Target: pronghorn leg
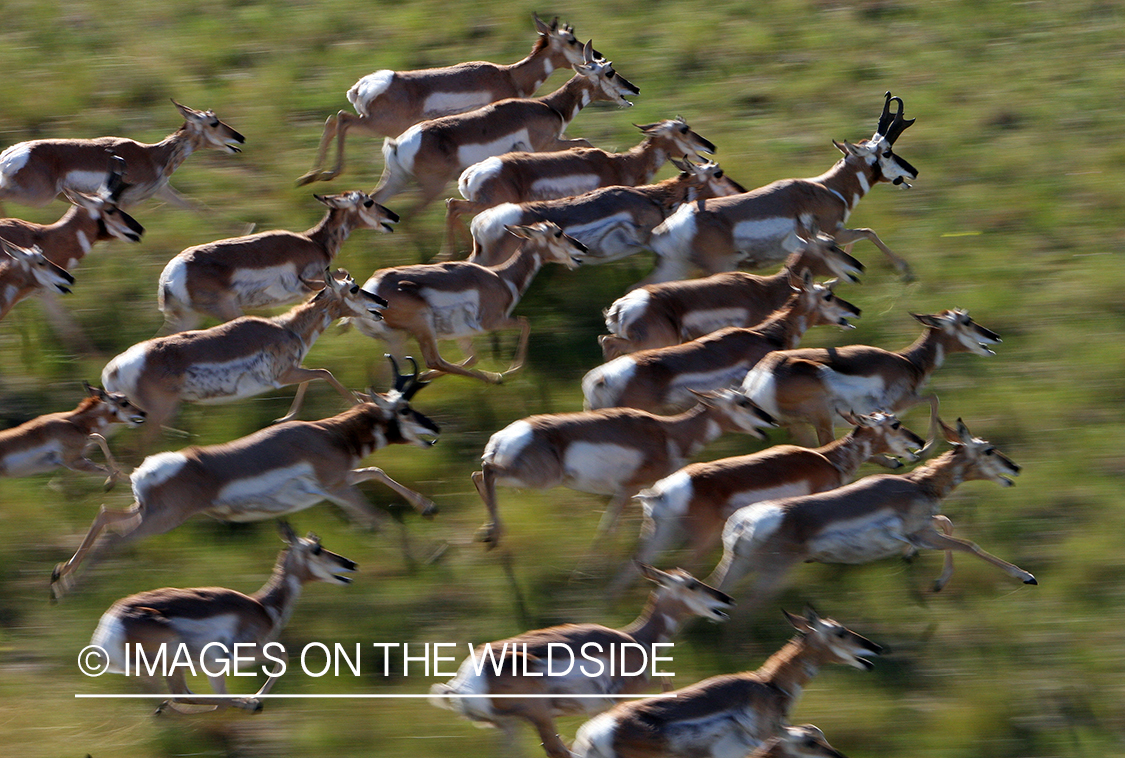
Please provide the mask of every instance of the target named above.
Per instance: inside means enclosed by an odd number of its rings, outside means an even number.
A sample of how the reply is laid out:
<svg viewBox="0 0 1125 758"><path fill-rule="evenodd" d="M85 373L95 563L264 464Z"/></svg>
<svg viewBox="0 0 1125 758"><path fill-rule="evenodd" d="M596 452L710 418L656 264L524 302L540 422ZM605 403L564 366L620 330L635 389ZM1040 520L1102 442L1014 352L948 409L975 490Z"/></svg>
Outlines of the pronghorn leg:
<svg viewBox="0 0 1125 758"><path fill-rule="evenodd" d="M472 238L465 223L462 219L462 215L478 213L485 208L480 204L472 201L457 198L449 198L446 202L446 230L445 247L440 257L446 260L450 259L457 250L458 242L468 245L471 250Z"/></svg>
<svg viewBox="0 0 1125 758"><path fill-rule="evenodd" d="M474 350L472 337L467 336L458 338L457 343L462 352L466 357L459 365L464 368L468 368L474 366L478 360Z"/></svg>
<svg viewBox="0 0 1125 758"><path fill-rule="evenodd" d="M537 704L533 710L525 709L521 715L529 721L535 728L540 738L542 746L550 758L571 758L571 753L558 734L557 727L549 711L545 705ZM544 704L548 701L538 701Z"/></svg>
<svg viewBox="0 0 1125 758"><path fill-rule="evenodd" d="M296 181L297 186L303 186L316 181L325 181L333 177L325 176L331 172L321 170L327 154L327 150L333 138L337 136L337 130L340 117L345 114L342 110L336 115L331 115L326 119L314 162L313 167ZM341 164L342 162L342 149L341 151ZM337 169L341 168L338 164Z"/></svg>
<svg viewBox="0 0 1125 758"><path fill-rule="evenodd" d="M51 576L52 591L55 597L61 597L69 588L72 583L66 578L77 569L97 542L103 531L107 529L113 529L122 533L130 533L144 520L139 504L135 503L132 508L124 510L109 510L103 504L86 535L73 556L67 562L56 565Z"/></svg>
<svg viewBox="0 0 1125 758"><path fill-rule="evenodd" d="M347 479L348 485L354 485L366 481L374 480L379 482L396 492L410 503L422 516L430 518L437 514L438 509L435 503L424 496L402 485L389 477L382 469L375 467L368 467L354 470L349 473Z"/></svg>
<svg viewBox="0 0 1125 758"><path fill-rule="evenodd" d="M386 515L381 511L370 504L360 491L349 485L344 485L332 490L323 492L324 497L343 509L351 519L374 531L381 531L387 520Z"/></svg>
<svg viewBox="0 0 1125 758"><path fill-rule="evenodd" d="M938 592L943 588L952 576L954 571L953 556L951 550L946 550L944 555L943 570L940 576L933 584L933 591ZM953 526L951 521L948 517L939 514L933 517L932 522L947 536L952 536L953 532Z"/></svg>
<svg viewBox="0 0 1125 758"><path fill-rule="evenodd" d="M636 495L638 488L629 488L618 492L609 501L598 525L595 538L595 545L603 539L615 533L618 521L626 503Z"/></svg>
<svg viewBox="0 0 1125 758"><path fill-rule="evenodd" d="M183 195L167 182L153 194L176 207L185 210L190 210L198 212L211 211L206 205L200 202L191 200Z"/></svg>
<svg viewBox="0 0 1125 758"><path fill-rule="evenodd" d="M78 458L64 464L68 468L78 471L93 472L108 474L104 486L106 491L112 488L121 474L118 464L109 449L106 439L100 433L91 433L86 446ZM106 460L106 467L101 466L86 458L84 454L88 450L92 443L101 448Z"/></svg>
<svg viewBox="0 0 1125 758"><path fill-rule="evenodd" d="M507 320L496 327L497 330L520 329L520 334L513 363L499 376L504 377L522 368L527 355L530 332L530 321L521 315Z"/></svg>
<svg viewBox="0 0 1125 758"><path fill-rule="evenodd" d="M489 519L478 531L476 537L477 541L483 542L491 549L497 546L504 531L498 512L495 483L496 473L493 467L487 462L482 465L482 470L472 473L471 478L478 492L488 511Z"/></svg>
<svg viewBox="0 0 1125 758"><path fill-rule="evenodd" d="M1035 577L1030 573L1023 570L1014 565L988 553L972 542L940 534L931 527L911 535L911 541L917 546L936 550L957 551L971 554L993 565L1026 584L1037 584Z"/></svg>
<svg viewBox="0 0 1125 758"><path fill-rule="evenodd" d="M437 344L436 338L427 325L417 330L412 330L419 344L423 359L429 371L418 378L427 382L431 377L441 373L448 373L471 377L492 384L502 383L503 375L492 372L483 371L452 363L443 358L440 354Z"/></svg>
<svg viewBox="0 0 1125 758"><path fill-rule="evenodd" d="M154 715L159 715L169 708L179 713L190 714L213 711L220 707L220 703L213 701L209 703L210 707L199 711L181 709L178 705L187 704L201 704L195 694L187 685L184 673L182 668L177 667L166 678L171 694L175 696L182 695L190 696L186 698L178 697L161 702L154 711ZM226 705L225 701L222 705Z"/></svg>
<svg viewBox="0 0 1125 758"><path fill-rule="evenodd" d="M841 228L836 230L834 234L837 244L843 245L854 242L860 239L867 239L883 252L905 281L913 280L914 276L908 263L902 258L889 249L871 228L863 228L851 229Z"/></svg>
<svg viewBox="0 0 1125 758"><path fill-rule="evenodd" d="M343 397L354 405L359 403L363 400L345 387L326 369L309 369L301 367L294 367L281 374L278 378L278 383L284 385L300 383L292 404L286 415L274 421L273 423L281 423L295 418L303 402L308 383L315 380L323 380L327 382Z"/></svg>
<svg viewBox="0 0 1125 758"><path fill-rule="evenodd" d="M70 312L60 304L55 292L44 288L40 294L40 298L45 317L69 349L82 355L93 356L98 354L98 350L85 334Z"/></svg>

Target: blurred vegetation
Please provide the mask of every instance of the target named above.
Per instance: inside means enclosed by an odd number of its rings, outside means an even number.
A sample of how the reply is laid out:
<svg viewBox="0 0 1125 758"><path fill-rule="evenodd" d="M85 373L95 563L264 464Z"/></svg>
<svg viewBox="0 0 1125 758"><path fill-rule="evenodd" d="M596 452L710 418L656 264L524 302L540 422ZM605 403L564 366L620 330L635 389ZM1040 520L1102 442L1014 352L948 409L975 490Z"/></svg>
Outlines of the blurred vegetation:
<svg viewBox="0 0 1125 758"><path fill-rule="evenodd" d="M907 314L960 306L1005 338L996 357L954 356L932 381L946 418L960 417L1025 467L1015 489L969 482L945 503L959 534L1035 573L1042 586L1024 587L980 562L961 557L952 583L938 596L925 592L941 563L937 554L855 568L807 566L778 604L795 610L807 601L890 649L871 674L826 669L807 691L793 720L814 722L849 756L980 758L1125 756L1125 504L1125 429L1123 243L1125 143L1120 139L1125 7L1109 0L1067 3L942 0L789 0L625 3L573 1L551 8L477 3L244 0L77 2L7 0L0 37L0 146L38 137L120 135L156 142L179 125L168 98L214 111L248 138L242 156L197 152L174 176L177 189L217 210L202 216L149 202L132 210L149 231L141 245L105 244L80 266L75 293L63 301L103 355L75 357L44 324L38 302L24 302L0 324L0 417L6 426L77 404L82 379L95 380L108 357L154 333L162 320L153 303L157 276L168 258L187 246L241 233L244 227L306 229L323 210L294 180L311 165L324 117L347 105L343 94L358 77L379 68L419 68L476 59L511 62L525 55L533 40L532 11L570 21L642 89L632 110L590 107L569 132L623 150L639 140L632 125L681 114L717 146L724 169L746 186L823 172L837 157L829 141L870 136L887 89L905 98L907 116L919 118L896 148L922 172L912 191L877 187L852 216L912 262L919 280L904 286L870 245L856 250L870 267L866 282L843 293L865 310L857 332L813 331L804 344L906 345L919 331ZM480 642L563 621L628 622L643 602L643 588L611 609L600 591L635 539L636 516L595 559L587 556L602 498L567 491L499 493L509 532L506 549L488 553L470 539L485 514L468 478L490 433L525 414L580 409L577 379L599 361L600 312L652 264L642 257L578 272L544 271L519 309L533 320L531 361L525 370L500 388L448 377L421 393L414 404L443 425L442 442L432 450L388 449L373 458L393 476L429 494L443 510L432 523L413 517L379 535L359 531L326 504L294 516L294 527L321 533L327 547L361 562L353 587L309 586L282 638L293 650L307 642ZM61 605L47 604L49 569L71 554L100 503L127 505L127 486L103 496L98 478L66 473L0 483L0 733L6 754L26 756L399 756L496 754L497 738L419 700L303 700L267 702L265 713L153 719L149 700L75 701L73 694L140 691L123 677L86 678L77 673L74 658L113 599L145 588L217 584L251 592L265 581L279 546L272 523L235 526L199 519L98 565ZM695 626L676 648L676 684L757 665L789 635L779 613L722 627ZM438 247L442 208L436 206L390 235L356 233L338 260L359 278L382 266L428 260ZM258 429L288 407L289 391L214 409L185 408L176 423L196 443L222 442ZM328 367L348 385L387 384L382 348L357 334L328 332L313 349L307 365ZM275 693L426 692L433 678L384 679L370 666L360 681L289 674ZM357 134L349 142L349 172L319 193L374 187L380 171L379 141ZM335 392L313 391L302 417L319 418L341 410ZM480 339L489 367L506 365L514 338ZM9 203L7 212L46 223L62 216L62 203L32 210ZM725 438L705 451L710 458L756 449L747 438ZM111 442L130 466L140 463L128 431ZM371 486L371 501L399 510L389 491ZM562 734L569 740L581 719L565 719ZM168 450L190 442L165 436ZM525 751L539 752L528 729Z"/></svg>

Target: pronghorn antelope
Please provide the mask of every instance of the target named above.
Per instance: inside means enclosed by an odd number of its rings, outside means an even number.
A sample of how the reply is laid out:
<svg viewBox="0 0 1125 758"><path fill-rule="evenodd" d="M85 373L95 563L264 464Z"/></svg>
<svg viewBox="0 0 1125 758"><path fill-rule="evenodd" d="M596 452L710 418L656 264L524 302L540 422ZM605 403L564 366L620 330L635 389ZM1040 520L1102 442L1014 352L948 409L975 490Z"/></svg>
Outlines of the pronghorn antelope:
<svg viewBox="0 0 1125 758"><path fill-rule="evenodd" d="M577 40L570 25L559 25L557 17L548 25L535 16L534 21L539 36L530 54L521 61L507 65L484 62L468 62L443 68L403 71L380 70L363 77L346 93L358 116L342 110L327 119L314 167L297 181L299 185L333 179L343 171L345 135L349 129L359 129L379 136L395 137L419 122L472 110L503 99L531 97L553 71L583 62L583 45ZM332 138L337 140L335 166L330 170L322 170Z"/></svg>
<svg viewBox="0 0 1125 758"><path fill-rule="evenodd" d="M780 271L772 276L761 276L741 271L720 273L701 279L648 285L633 290L614 302L605 313L605 323L610 334L599 337L605 361L641 350L676 345L728 326L750 327L760 323L785 304L791 294L790 277L807 269L814 277L831 276L856 283L864 265L838 247L830 237L820 234L809 240L803 240L794 233L784 244L793 251Z"/></svg>
<svg viewBox="0 0 1125 758"><path fill-rule="evenodd" d="M480 531L481 540L495 547L503 531L497 508L496 485L542 489L564 486L580 491L613 496L603 517L599 533L611 529L625 503L642 488L671 473L724 432L739 432L766 439L760 429L774 425L771 419L734 390L697 394L698 406L675 416L663 417L632 409L614 408L597 411L532 416L513 423L492 435L483 452L481 471L472 473L473 482L488 510L490 519Z"/></svg>
<svg viewBox="0 0 1125 758"><path fill-rule="evenodd" d="M355 228L391 232L398 216L360 191L333 195L313 195L328 208L327 214L317 225L303 233L278 230L221 240L186 249L171 260L161 273L158 291L158 304L166 319L165 331L169 333L196 328L203 313L225 322L243 316L243 309L287 304L307 295L313 288L309 281L316 281L335 258L344 242Z"/></svg>
<svg viewBox="0 0 1125 758"><path fill-rule="evenodd" d="M779 734L767 740L746 757L748 758L848 758L829 744L820 729L810 724L796 726L783 726Z"/></svg>
<svg viewBox="0 0 1125 758"><path fill-rule="evenodd" d="M810 179L784 179L735 197L682 207L653 232L652 246L658 257L658 266L646 281L652 283L683 279L693 265L709 273L732 270L741 264L754 268L781 261L786 255L781 243L793 230L828 233L841 245L867 238L881 250L905 277L911 274L907 263L885 246L873 230L865 228L849 229L844 226L851 212L872 186L881 181L900 185L917 177L917 170L891 150L896 138L915 121L903 119L903 100L888 93L874 136L857 144L833 143L845 156L826 173ZM897 111L891 114L890 103L897 103Z"/></svg>
<svg viewBox="0 0 1125 758"><path fill-rule="evenodd" d="M616 73L610 61L596 58L588 41L583 49L583 62L574 64L575 75L556 92L537 98L512 98L488 105L475 111L424 121L411 127L396 138L386 138L382 149L386 165L379 183L372 195L377 202L384 203L403 189L412 178L420 185L422 196L413 213L426 206L441 194L449 182L455 180L464 169L489 157L513 151L544 152L592 146L583 139L564 139L563 132L584 106L595 100L610 101L622 106L631 106L625 96L637 94L640 90Z"/></svg>
<svg viewBox="0 0 1125 758"><path fill-rule="evenodd" d="M408 402L425 383L418 381L417 366L413 376L398 374L393 390L384 394L370 393L369 400L332 417L313 422L293 421L276 425L231 442L148 456L130 477L135 503L125 510L108 510L103 505L75 554L53 571L52 586L57 596L70 587L70 574L94 551L170 531L195 514L206 514L224 521L245 522L283 516L328 500L343 508L350 517L368 527L378 528L386 517L368 503L356 485L364 481L377 480L396 492L426 517L436 513L436 506L424 496L399 484L377 467L355 468L369 454L393 443L430 447L440 430L431 420L411 408ZM99 538L107 529L120 535L115 543L99 544Z"/></svg>
<svg viewBox="0 0 1125 758"><path fill-rule="evenodd" d="M173 417L181 401L218 403L234 401L294 383L301 383L290 410L279 422L296 416L309 382L318 379L326 381L351 403L357 402L356 395L347 389L326 369L307 369L300 365L320 334L336 319L345 318L376 320L385 300L362 290L345 271L342 280L324 271L324 287L314 297L283 314L270 318L245 316L211 328L158 337L134 345L111 360L102 371L101 380L107 391L120 392L148 413L151 434L143 442L150 442L162 425Z"/></svg>
<svg viewBox="0 0 1125 758"><path fill-rule="evenodd" d="M123 395L111 393L84 384L88 396L74 410L44 415L13 428L0 431L0 476L18 477L47 472L62 466L77 471L106 474L105 489L111 489L121 474L104 435L111 424L122 423L132 427L144 422L145 413L132 405ZM102 451L107 462L104 468L85 456L95 443Z"/></svg>
<svg viewBox="0 0 1125 758"><path fill-rule="evenodd" d="M570 753L555 729L555 716L575 714L593 715L613 706L613 699L588 696L630 694L644 691L649 686L652 656L659 655L685 621L696 615L716 622L726 620L733 601L680 569L667 573L642 564L639 571L656 584L639 618L619 630L596 624L569 624L536 630L481 647L462 663L454 680L431 686L431 704L455 711L476 723L503 728L509 744L514 747L518 719L528 721L537 731L545 752L552 758L569 758ZM535 698L490 698L494 695L539 695Z"/></svg>
<svg viewBox="0 0 1125 758"><path fill-rule="evenodd" d="M616 186L599 189L579 196L517 204L505 203L483 211L471 223L473 250L469 260L494 266L508 259L519 243L504 231L510 225L551 221L589 248L589 262L609 262L646 250L652 230L678 206L696 199L732 194L742 191L742 187L728 177L716 163L693 164L688 162L673 161L682 173L656 184L637 187Z"/></svg>
<svg viewBox="0 0 1125 758"><path fill-rule="evenodd" d="M263 706L258 697L268 693L289 662L284 646L275 642L288 621L305 583L317 581L342 585L350 584L357 563L323 548L317 535L299 538L284 520L278 526L286 547L280 552L269 581L252 595L221 587L165 588L142 592L118 600L103 614L90 642L106 651L109 674L141 673L136 649L144 650L146 660L162 660L170 667L166 680L173 699L164 702L155 710L158 714L168 707L178 711L180 705L212 705L212 709L230 706L257 713ZM229 663L236 654L239 668L231 673L241 677L267 661L276 665L256 694L242 698L195 696L186 684L185 669L205 671L216 695L227 696L224 662ZM177 657L182 646L186 657Z"/></svg>
<svg viewBox="0 0 1125 758"><path fill-rule="evenodd" d="M73 206L54 224L44 225L13 218L0 219L0 237L23 248L38 247L45 257L56 265L69 271L90 252L95 242L117 239L135 243L140 241L145 229L132 217L118 207L118 197L128 186L122 181L125 161L119 161L108 174L102 187L94 195L64 189L63 193Z"/></svg>
<svg viewBox="0 0 1125 758"><path fill-rule="evenodd" d="M939 513L942 501L963 481L986 480L1008 487L1021 469L986 440L974 438L959 418L955 432L939 420L941 431L955 449L905 475L877 474L828 492L761 502L740 509L730 516L723 530L724 555L712 578L723 589L733 588L749 573L755 573L754 587L748 594L752 606L766 601L779 589L788 571L801 562L860 564L898 555L912 555L919 549L943 550L946 554L943 572L933 585L938 592L953 575L953 551L967 552L997 567L1026 584L1038 584L1033 575L984 551L972 542L952 537L953 522Z"/></svg>
<svg viewBox="0 0 1125 758"><path fill-rule="evenodd" d="M938 402L936 395L920 396L919 391L949 354L960 352L994 355L985 345L1001 342L999 335L975 323L964 310L944 310L936 315L912 315L927 328L913 344L897 353L870 346L856 345L828 349L810 348L779 351L765 357L748 372L742 384L743 390L782 424L805 422L814 425L820 445L833 440L835 426L845 412L864 413L886 410L900 414L923 401L930 402L932 418L936 418Z"/></svg>
<svg viewBox="0 0 1125 758"><path fill-rule="evenodd" d="M56 292L66 294L70 293L69 287L74 284L74 277L63 268L48 260L38 248L26 249L12 244L0 237L0 321L21 300L38 291Z"/></svg>
<svg viewBox="0 0 1125 758"><path fill-rule="evenodd" d="M817 450L790 445L778 445L753 454L691 464L662 479L636 496L644 510L641 545L636 554L636 561L651 563L663 552L689 541L692 552L684 565L693 568L720 542L725 522L736 510L757 502L832 490L852 481L862 463L878 455L889 455L914 461L925 440L901 424L893 414L877 413L868 416L848 417L856 425L849 434ZM619 588L635 576L630 562L614 585Z"/></svg>
<svg viewBox="0 0 1125 758"><path fill-rule="evenodd" d="M815 284L807 270L801 277L794 276L790 278L791 294L786 304L754 328L728 327L683 344L643 351L619 357L588 372L581 381L586 408L631 407L654 411L664 407L680 407L691 400L693 390L708 390L735 385L760 359L771 351L795 347L808 328L826 323L853 329L846 319L859 317L860 309L833 294L835 279L823 284Z"/></svg>
<svg viewBox="0 0 1125 758"><path fill-rule="evenodd" d="M507 232L523 242L516 256L499 266L489 267L466 261L424 264L383 269L375 272L363 287L388 303L380 321L356 321L355 325L363 334L390 342L392 354L402 354L406 336L413 336L418 342L430 376L437 373L455 373L495 384L522 366L527 352L530 324L524 316L511 317L511 313L543 263L560 263L574 270L584 259L586 248L548 221L524 227L510 226ZM515 357L510 367L501 374L474 369L471 340L474 334L519 328L520 335ZM439 354L439 339L457 339L470 356L460 364L450 363Z"/></svg>
<svg viewBox="0 0 1125 758"><path fill-rule="evenodd" d="M466 168L459 177L458 188L463 199L450 198L447 202L447 240L452 246L454 231L462 214L474 214L502 203L522 203L572 196L611 186L636 186L651 183L656 173L670 157L686 156L702 161L701 153L714 154L716 149L713 144L693 131L681 117L644 125L636 125L645 136L640 144L623 153L612 153L596 148L582 148L546 153L510 153L492 157Z"/></svg>
<svg viewBox="0 0 1125 758"><path fill-rule="evenodd" d="M830 619L821 619L810 607L804 617L785 613L799 634L755 671L715 676L670 693L673 697L643 699L622 703L580 726L572 750L576 758L636 758L655 756L670 758L740 758L786 729L789 714L808 682L828 663L837 663L868 671L873 667L866 657L880 654L882 648Z"/></svg>
<svg viewBox="0 0 1125 758"><path fill-rule="evenodd" d="M210 147L237 153L245 138L216 117L213 111L198 111L173 102L185 120L184 125L159 143L147 144L120 137L104 137L93 139L55 139L35 140L14 145L0 153L0 201L8 199L27 205L40 206L47 204L65 189L92 194L99 190L114 156L125 160L127 169L124 179L127 186L117 199L120 207L128 207L155 195L180 207L191 207L191 203L168 184L170 176L193 151Z"/></svg>

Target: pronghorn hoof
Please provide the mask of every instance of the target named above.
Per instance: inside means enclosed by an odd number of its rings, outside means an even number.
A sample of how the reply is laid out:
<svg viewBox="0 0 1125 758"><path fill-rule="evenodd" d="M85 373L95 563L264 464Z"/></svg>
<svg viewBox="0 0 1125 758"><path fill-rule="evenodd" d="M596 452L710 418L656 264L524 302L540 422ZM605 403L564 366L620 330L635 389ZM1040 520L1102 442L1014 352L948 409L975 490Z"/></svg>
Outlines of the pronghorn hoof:
<svg viewBox="0 0 1125 758"><path fill-rule="evenodd" d="M1027 585L1038 585L1038 583L1035 577L1031 576L1028 580L1024 580L1024 584Z"/></svg>
<svg viewBox="0 0 1125 758"><path fill-rule="evenodd" d="M254 697L245 701L245 707L251 713L261 713L264 707L262 702Z"/></svg>
<svg viewBox="0 0 1125 758"><path fill-rule="evenodd" d="M163 714L166 709L170 707L170 701L166 700L159 704L154 711L152 716L159 716Z"/></svg>
<svg viewBox="0 0 1125 758"><path fill-rule="evenodd" d="M475 537L476 541L484 543L487 549L491 550L498 546L499 542L500 532L495 524L489 524L480 528L477 532Z"/></svg>
<svg viewBox="0 0 1125 758"><path fill-rule="evenodd" d="M422 517L429 519L433 518L440 512L438 506L433 501L425 500L421 512Z"/></svg>
<svg viewBox="0 0 1125 758"><path fill-rule="evenodd" d="M113 489L116 484L117 480L117 476L109 476L105 481L103 485L103 491L108 492Z"/></svg>

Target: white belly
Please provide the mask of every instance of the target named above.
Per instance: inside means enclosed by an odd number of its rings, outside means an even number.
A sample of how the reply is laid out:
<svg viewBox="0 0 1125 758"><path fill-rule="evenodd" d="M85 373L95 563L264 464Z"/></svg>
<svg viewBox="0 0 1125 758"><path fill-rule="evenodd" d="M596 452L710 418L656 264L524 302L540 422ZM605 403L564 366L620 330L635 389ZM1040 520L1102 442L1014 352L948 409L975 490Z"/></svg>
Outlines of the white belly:
<svg viewBox="0 0 1125 758"><path fill-rule="evenodd" d="M459 92L434 92L425 99L423 107L424 119L431 119L446 115L465 112L489 104L493 99L490 90Z"/></svg>
<svg viewBox="0 0 1125 758"><path fill-rule="evenodd" d="M580 491L608 495L616 493L620 487L621 482L629 478L644 461L644 453L634 448L629 448L609 443L573 442L566 449L563 462L566 478L566 486Z"/></svg>
<svg viewBox="0 0 1125 758"><path fill-rule="evenodd" d="M420 294L429 303L434 332L441 338L455 338L475 335L484 331L480 318L480 293L476 290L453 292L423 288Z"/></svg>
<svg viewBox="0 0 1125 758"><path fill-rule="evenodd" d="M831 530L815 537L809 544L809 560L826 563L861 564L902 554L909 544L903 537L903 523L897 515L881 512L833 525Z"/></svg>
<svg viewBox="0 0 1125 758"><path fill-rule="evenodd" d="M728 326L747 326L746 322L749 311L745 308L732 307L701 310L693 310L685 313L683 319L683 329L686 335L703 335Z"/></svg>
<svg viewBox="0 0 1125 758"><path fill-rule="evenodd" d="M65 175L64 184L67 188L90 194L96 194L103 186L106 180L107 173L103 171L90 171L74 170L69 172Z"/></svg>
<svg viewBox="0 0 1125 758"><path fill-rule="evenodd" d="M241 306L249 308L285 304L297 299L306 292L298 277L299 273L294 262L270 267L235 270L232 275L231 288Z"/></svg>
<svg viewBox="0 0 1125 758"><path fill-rule="evenodd" d="M0 470L4 475L14 477L26 476L50 471L62 465L62 446L57 440L50 440L35 447L10 452L4 455L0 463Z"/></svg>
<svg viewBox="0 0 1125 758"><path fill-rule="evenodd" d="M645 240L642 240L642 231L634 222L631 214L622 212L595 219L579 224L568 224L565 232L581 242L589 248L589 256L595 258L599 262L615 260L638 252L644 248Z"/></svg>
<svg viewBox="0 0 1125 758"><path fill-rule="evenodd" d="M524 200L539 200L569 197L591 191L601 186L601 177L595 174L574 174L570 175L542 178L532 182L530 196Z"/></svg>
<svg viewBox="0 0 1125 758"><path fill-rule="evenodd" d="M256 521L305 509L325 499L323 490L310 463L302 462L289 466L270 470L263 473L234 480L221 489L207 512L212 515L228 521ZM242 513L246 508L254 508L254 513Z"/></svg>
<svg viewBox="0 0 1125 758"><path fill-rule="evenodd" d="M524 128L496 138L488 142L463 145L458 148L457 156L459 165L462 169L491 157L514 151L531 151L533 148L528 131Z"/></svg>
<svg viewBox="0 0 1125 758"><path fill-rule="evenodd" d="M780 242L787 237L794 228L794 219L786 217L774 217L740 221L735 223L732 230L736 249L755 249L767 246L777 246L780 251Z"/></svg>
<svg viewBox="0 0 1125 758"><path fill-rule="evenodd" d="M249 356L222 363L203 363L192 365L186 370L181 398L187 401L206 403L216 403L229 402L259 394L283 386L276 378L285 368L278 365L277 356L261 352Z"/></svg>
<svg viewBox="0 0 1125 758"><path fill-rule="evenodd" d="M482 456L482 460L503 468L514 467L526 446L531 443L534 438L534 431L530 424L525 421L521 420L512 423L503 429L492 435Z"/></svg>

